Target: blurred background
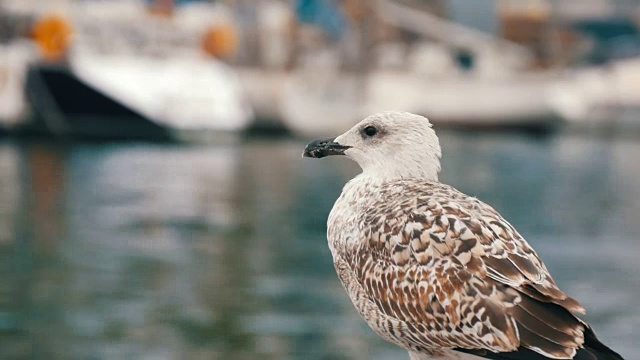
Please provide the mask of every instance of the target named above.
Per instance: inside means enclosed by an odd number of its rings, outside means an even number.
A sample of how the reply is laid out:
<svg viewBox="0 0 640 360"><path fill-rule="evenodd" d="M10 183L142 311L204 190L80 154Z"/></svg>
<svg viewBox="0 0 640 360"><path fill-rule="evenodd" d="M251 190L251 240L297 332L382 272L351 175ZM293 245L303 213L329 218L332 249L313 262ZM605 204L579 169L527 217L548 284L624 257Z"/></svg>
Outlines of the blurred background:
<svg viewBox="0 0 640 360"><path fill-rule="evenodd" d="M406 352L383 342L361 321L335 275L325 237L326 217L345 182L359 171L346 158L315 161L300 158L305 144L314 138L339 134L370 113L394 108L429 116L439 134L444 153L442 180L495 206L537 250L563 290L581 300L599 337L628 359L640 359L636 349L640 324L640 131L640 0L230 0L208 1L164 0L0 0L0 359L406 359Z"/></svg>

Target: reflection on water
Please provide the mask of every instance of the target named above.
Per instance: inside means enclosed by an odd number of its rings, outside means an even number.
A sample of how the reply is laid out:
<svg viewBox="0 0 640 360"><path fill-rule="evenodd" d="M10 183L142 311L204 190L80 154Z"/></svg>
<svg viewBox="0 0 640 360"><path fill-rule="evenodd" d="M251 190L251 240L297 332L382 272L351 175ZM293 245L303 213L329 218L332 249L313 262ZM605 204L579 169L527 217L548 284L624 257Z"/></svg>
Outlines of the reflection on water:
<svg viewBox="0 0 640 360"><path fill-rule="evenodd" d="M315 161L300 158L303 142L254 140L237 145L184 147L160 145L105 144L68 145L0 143L0 325L0 359L344 359L406 359L406 353L377 339L357 316L335 276L324 234L326 217L344 182L358 170L343 158ZM444 149L443 180L494 205L533 243L564 290L581 299L590 312L588 318L605 341L633 360L634 329L640 328L640 305L633 297L640 295L639 235L640 231L640 143L568 136L538 139L512 135L485 135L444 132L441 137Z"/></svg>

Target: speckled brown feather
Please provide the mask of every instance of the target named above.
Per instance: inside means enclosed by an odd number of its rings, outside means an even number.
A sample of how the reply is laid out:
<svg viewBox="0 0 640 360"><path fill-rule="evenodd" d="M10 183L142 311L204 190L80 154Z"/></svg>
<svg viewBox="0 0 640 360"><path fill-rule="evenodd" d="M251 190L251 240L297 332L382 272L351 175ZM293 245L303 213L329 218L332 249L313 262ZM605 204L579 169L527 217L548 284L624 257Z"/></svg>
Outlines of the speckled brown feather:
<svg viewBox="0 0 640 360"><path fill-rule="evenodd" d="M571 359L583 344L586 325L573 314L585 312L581 305L560 290L535 252L512 226L491 207L444 184L416 179L407 179L376 183L365 177L357 177L346 186L329 217L328 238L338 273L356 307L372 328L384 338L409 350L427 354L436 352L441 348L484 349L493 352L513 352L523 347L550 358Z"/></svg>

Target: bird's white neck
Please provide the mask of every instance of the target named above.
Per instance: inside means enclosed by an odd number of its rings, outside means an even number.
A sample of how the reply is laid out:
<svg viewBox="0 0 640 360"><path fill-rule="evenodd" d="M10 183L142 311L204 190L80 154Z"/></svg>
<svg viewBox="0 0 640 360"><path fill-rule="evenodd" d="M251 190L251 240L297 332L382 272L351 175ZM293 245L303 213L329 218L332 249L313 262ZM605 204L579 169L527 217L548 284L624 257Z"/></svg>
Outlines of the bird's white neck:
<svg viewBox="0 0 640 360"><path fill-rule="evenodd" d="M413 151L405 153L401 156L394 156L390 153L370 154L366 157L358 154L354 157L363 170L363 175L371 178L385 181L410 178L421 178L427 181L437 181L440 168L440 152L435 150L432 151L425 147L424 151Z"/></svg>
<svg viewBox="0 0 640 360"><path fill-rule="evenodd" d="M405 161L398 160L397 162L387 163L369 164L369 166L363 167L362 177L366 177L379 182L386 182L396 180L412 178L424 179L426 181L438 181L438 174L440 170L440 166L438 162L428 163L408 163Z"/></svg>

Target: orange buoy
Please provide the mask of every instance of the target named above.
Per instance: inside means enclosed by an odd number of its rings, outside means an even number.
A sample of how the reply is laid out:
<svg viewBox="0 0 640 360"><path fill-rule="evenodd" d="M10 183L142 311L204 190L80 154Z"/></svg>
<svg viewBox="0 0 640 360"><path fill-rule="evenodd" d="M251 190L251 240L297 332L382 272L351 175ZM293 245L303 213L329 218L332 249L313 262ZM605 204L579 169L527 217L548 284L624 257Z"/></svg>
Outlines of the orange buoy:
<svg viewBox="0 0 640 360"><path fill-rule="evenodd" d="M237 39L235 29L229 23L224 25L218 25L210 27L205 33L202 40L202 49L207 53L215 57L222 58L230 56L235 52L237 44Z"/></svg>
<svg viewBox="0 0 640 360"><path fill-rule="evenodd" d="M61 59L66 52L70 44L72 32L71 24L63 16L57 15L46 15L35 22L32 28L32 36L36 43L43 57L47 61L56 61Z"/></svg>

